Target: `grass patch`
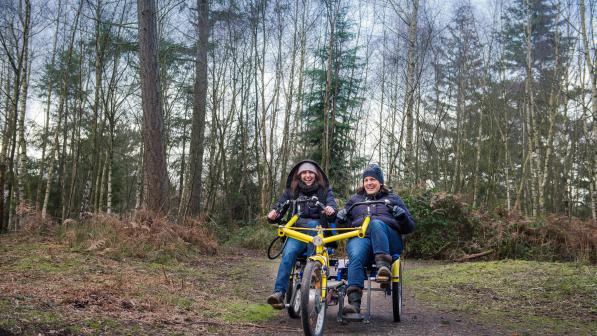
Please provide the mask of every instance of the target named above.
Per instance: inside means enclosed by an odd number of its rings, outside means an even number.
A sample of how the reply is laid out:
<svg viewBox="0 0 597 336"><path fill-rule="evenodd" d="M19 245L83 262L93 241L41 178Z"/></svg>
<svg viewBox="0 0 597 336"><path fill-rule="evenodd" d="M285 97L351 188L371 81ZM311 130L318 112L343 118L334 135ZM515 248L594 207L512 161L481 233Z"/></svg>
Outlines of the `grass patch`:
<svg viewBox="0 0 597 336"><path fill-rule="evenodd" d="M441 265L433 265L423 268L416 268L407 271L407 281L413 284L410 288L414 291L415 297L439 307L469 313L484 322L499 323L507 327L523 331L530 330L541 333L554 333L558 334L572 331L579 335L589 335L597 333L597 267L578 263L558 263L506 260L502 261Z"/></svg>
<svg viewBox="0 0 597 336"><path fill-rule="evenodd" d="M121 327L120 323L111 319L97 318L99 319L92 319L86 320L82 323L87 327L95 332L103 331L116 330L120 327Z"/></svg>
<svg viewBox="0 0 597 336"><path fill-rule="evenodd" d="M36 335L47 332L52 333L56 333L62 335L74 335L81 331L77 325L71 325L63 320L59 314L53 311L45 310L15 302L12 299L0 298L0 334L15 335Z"/></svg>
<svg viewBox="0 0 597 336"><path fill-rule="evenodd" d="M234 302L225 304L225 312L223 315L223 319L227 322L257 322L269 319L277 315L279 311L275 311L270 305L250 303L249 301L239 302Z"/></svg>

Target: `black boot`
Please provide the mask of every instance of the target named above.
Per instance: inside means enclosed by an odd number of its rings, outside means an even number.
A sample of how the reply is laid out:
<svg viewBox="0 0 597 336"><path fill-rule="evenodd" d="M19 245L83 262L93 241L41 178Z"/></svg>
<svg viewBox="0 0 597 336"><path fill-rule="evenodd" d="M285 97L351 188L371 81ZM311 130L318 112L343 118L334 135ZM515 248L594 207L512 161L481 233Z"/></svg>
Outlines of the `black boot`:
<svg viewBox="0 0 597 336"><path fill-rule="evenodd" d="M392 276L391 269L392 257L388 254L378 254L374 256L377 269L376 281L382 283L386 283L390 281Z"/></svg>
<svg viewBox="0 0 597 336"><path fill-rule="evenodd" d="M267 303L271 305L274 309L278 309L279 310L284 309L285 305L284 300L284 293L278 292L274 292L274 293L270 295L267 299Z"/></svg>
<svg viewBox="0 0 597 336"><path fill-rule="evenodd" d="M343 315L352 314L360 314L360 310L362 293L362 289L358 287L354 286L349 286L346 291L346 295L348 298L348 304L343 307L342 311Z"/></svg>

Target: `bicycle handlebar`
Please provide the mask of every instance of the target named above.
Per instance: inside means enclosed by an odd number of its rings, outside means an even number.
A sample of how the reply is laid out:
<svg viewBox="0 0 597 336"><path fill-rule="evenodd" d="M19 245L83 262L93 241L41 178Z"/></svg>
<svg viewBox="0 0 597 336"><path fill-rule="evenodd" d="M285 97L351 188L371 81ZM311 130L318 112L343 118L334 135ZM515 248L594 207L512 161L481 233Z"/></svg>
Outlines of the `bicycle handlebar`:
<svg viewBox="0 0 597 336"><path fill-rule="evenodd" d="M349 213L357 206L362 205L366 205L368 206L372 204L383 204L387 206L389 208L391 208L390 201L390 200L386 199L382 201L370 201L358 202L353 204L347 209L347 213Z"/></svg>
<svg viewBox="0 0 597 336"><path fill-rule="evenodd" d="M268 222L271 224L275 224L280 223L284 213L285 213L290 205L295 207L299 204L309 204L309 203L313 204L318 208L323 211L325 207L325 204L321 203L316 196L309 197L301 196L294 200L287 200L286 202L279 204L274 210L280 214L275 220L270 220L268 217Z"/></svg>

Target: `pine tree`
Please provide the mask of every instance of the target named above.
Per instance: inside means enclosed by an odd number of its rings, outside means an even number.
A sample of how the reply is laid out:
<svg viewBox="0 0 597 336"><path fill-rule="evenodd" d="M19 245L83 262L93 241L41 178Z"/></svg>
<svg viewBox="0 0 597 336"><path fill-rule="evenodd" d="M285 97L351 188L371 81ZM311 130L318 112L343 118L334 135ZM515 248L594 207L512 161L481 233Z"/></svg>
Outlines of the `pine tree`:
<svg viewBox="0 0 597 336"><path fill-rule="evenodd" d="M504 48L504 61L513 83L509 95L516 98L516 105L522 107L519 118L514 125L522 130L522 136L519 141L523 164L521 168L519 190L514 207L525 209L534 215L545 210L546 197L562 197L560 192L551 193L547 191L544 181L549 173L545 161L550 159L552 137L556 117L561 89L562 65L568 62L567 53L571 46L571 41L561 36L564 24L558 2L543 0L516 0L504 11L503 18L505 23L501 36L501 41Z"/></svg>
<svg viewBox="0 0 597 336"><path fill-rule="evenodd" d="M474 163L474 160L465 157L466 153L474 153L472 146L476 132L480 114L480 91L482 71L482 46L479 39L471 6L469 2L465 1L456 8L448 30L449 35L445 42L446 58L443 72L447 75L445 79L447 86L451 87L455 100L454 104L455 124L452 129L453 137L453 157L452 192L460 192L465 186L466 181L465 177L470 176L475 167L466 166L466 163Z"/></svg>
<svg viewBox="0 0 597 336"><path fill-rule="evenodd" d="M322 162L322 166L332 181L337 194L347 194L349 190L350 175L354 167L350 167L347 159L355 144L355 140L351 138L350 133L356 120L350 112L362 103L363 99L359 95L362 88L361 81L356 75L356 71L361 65L360 60L357 55L358 47L350 45L355 35L350 31L351 23L347 17L347 7L340 8L335 1L327 4L329 11L335 17L330 22L330 29L328 33L326 46L316 50L314 55L320 66L306 71L308 89L304 98L306 107L303 114L306 119L302 138L310 149L309 157L317 161Z"/></svg>

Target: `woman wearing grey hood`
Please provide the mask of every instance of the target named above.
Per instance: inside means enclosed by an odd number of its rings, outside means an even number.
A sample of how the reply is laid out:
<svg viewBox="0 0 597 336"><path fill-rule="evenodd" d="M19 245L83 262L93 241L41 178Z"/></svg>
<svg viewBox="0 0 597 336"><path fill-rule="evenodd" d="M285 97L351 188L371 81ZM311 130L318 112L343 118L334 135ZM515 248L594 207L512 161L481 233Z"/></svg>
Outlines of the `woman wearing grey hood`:
<svg viewBox="0 0 597 336"><path fill-rule="evenodd" d="M302 196L310 197L315 196L325 205L323 212L317 207L309 205L302 207L296 226L303 227L314 228L319 225L322 214L328 217L333 217L337 209L337 205L327 177L321 168L315 161L309 160L304 160L297 163L291 170L288 176L286 184L286 189L274 204L271 210L266 217L271 221L277 220L282 214L276 209L280 209L282 204L289 200L294 200ZM284 309L284 296L288 289L288 280L292 269L298 256L302 255L306 252L310 256L313 252L313 246L292 238L288 238L284 248L274 287L274 293L267 298L267 303L276 309ZM315 235L316 231L305 231L306 234Z"/></svg>

